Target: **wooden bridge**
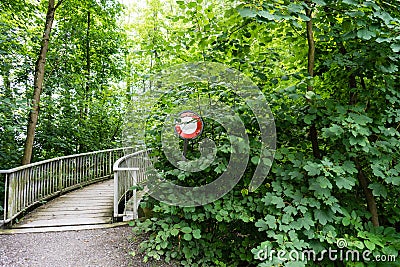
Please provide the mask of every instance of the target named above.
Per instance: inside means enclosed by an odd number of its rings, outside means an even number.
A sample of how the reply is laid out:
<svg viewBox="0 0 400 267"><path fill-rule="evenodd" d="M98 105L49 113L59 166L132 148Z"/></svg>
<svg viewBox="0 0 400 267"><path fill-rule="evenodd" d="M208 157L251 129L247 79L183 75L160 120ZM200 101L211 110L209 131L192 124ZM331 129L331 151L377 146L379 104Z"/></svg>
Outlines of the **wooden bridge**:
<svg viewBox="0 0 400 267"><path fill-rule="evenodd" d="M56 158L27 165L8 170L0 170L0 175L4 175L5 186L4 211L2 225L22 229L43 228L66 229L72 226L79 226L94 227L99 225L112 223L122 220L130 220L138 217L138 206L144 191L138 192L136 187L146 180L146 169L150 163L146 150L135 152L133 148L118 148Z"/></svg>

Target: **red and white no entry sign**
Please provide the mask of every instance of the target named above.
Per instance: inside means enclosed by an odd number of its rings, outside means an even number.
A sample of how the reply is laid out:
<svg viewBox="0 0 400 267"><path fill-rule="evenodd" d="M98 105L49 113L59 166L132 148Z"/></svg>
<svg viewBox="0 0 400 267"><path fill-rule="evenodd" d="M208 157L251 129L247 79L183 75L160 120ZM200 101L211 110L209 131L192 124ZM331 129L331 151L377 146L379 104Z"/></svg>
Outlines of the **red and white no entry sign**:
<svg viewBox="0 0 400 267"><path fill-rule="evenodd" d="M204 124L200 116L194 112L190 111L184 111L179 114L179 118L176 121L175 130L176 132L181 138L186 139L193 139L199 136L201 133L203 129Z"/></svg>

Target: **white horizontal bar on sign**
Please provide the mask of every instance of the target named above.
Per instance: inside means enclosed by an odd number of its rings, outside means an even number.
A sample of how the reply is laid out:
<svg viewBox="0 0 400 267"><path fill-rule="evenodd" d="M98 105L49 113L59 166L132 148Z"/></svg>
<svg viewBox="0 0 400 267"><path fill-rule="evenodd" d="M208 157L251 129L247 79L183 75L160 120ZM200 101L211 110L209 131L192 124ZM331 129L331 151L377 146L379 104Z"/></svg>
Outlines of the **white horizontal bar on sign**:
<svg viewBox="0 0 400 267"><path fill-rule="evenodd" d="M118 167L113 169L115 170L113 171L139 171L139 168L135 167L130 168L128 167Z"/></svg>

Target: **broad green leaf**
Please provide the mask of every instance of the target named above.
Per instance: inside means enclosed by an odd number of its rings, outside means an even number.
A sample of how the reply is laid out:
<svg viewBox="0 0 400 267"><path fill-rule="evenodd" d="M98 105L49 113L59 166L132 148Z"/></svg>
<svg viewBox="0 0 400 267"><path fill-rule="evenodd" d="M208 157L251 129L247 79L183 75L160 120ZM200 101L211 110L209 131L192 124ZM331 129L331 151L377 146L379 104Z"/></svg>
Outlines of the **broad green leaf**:
<svg viewBox="0 0 400 267"><path fill-rule="evenodd" d="M374 121L371 118L365 115L353 113L350 113L349 116L354 122L360 125L368 125L366 124L371 123Z"/></svg>
<svg viewBox="0 0 400 267"><path fill-rule="evenodd" d="M305 114L304 121L305 123L311 125L309 124L313 124L311 123L316 119L316 115L314 114L307 114L306 116Z"/></svg>
<svg viewBox="0 0 400 267"><path fill-rule="evenodd" d="M392 44L390 45L392 46L390 46L393 52L397 53L400 52L400 44L396 43Z"/></svg>
<svg viewBox="0 0 400 267"><path fill-rule="evenodd" d="M375 244L367 240L364 240L364 243L367 249L371 251L373 251L375 248Z"/></svg>
<svg viewBox="0 0 400 267"><path fill-rule="evenodd" d="M354 162L350 161L345 161L343 164L343 169L348 173L353 174L358 172L357 168L355 166Z"/></svg>
<svg viewBox="0 0 400 267"><path fill-rule="evenodd" d="M318 176L316 179L317 182L321 188L327 188L332 189L332 185L330 181L324 176Z"/></svg>
<svg viewBox="0 0 400 267"><path fill-rule="evenodd" d="M195 239L200 239L201 237L201 233L200 229L197 229L193 231L192 234Z"/></svg>
<svg viewBox="0 0 400 267"><path fill-rule="evenodd" d="M340 176L335 179L335 180L337 187L340 189L344 188L348 190L351 190L355 184L356 180L354 178L350 177L340 177Z"/></svg>
<svg viewBox="0 0 400 267"><path fill-rule="evenodd" d="M303 168L308 172L308 175L313 176L319 175L321 172L321 166L318 164L312 162L308 162Z"/></svg>
<svg viewBox="0 0 400 267"><path fill-rule="evenodd" d="M184 234L183 238L187 241L191 241L192 239L192 235L189 233L185 233L187 234Z"/></svg>
<svg viewBox="0 0 400 267"><path fill-rule="evenodd" d="M180 230L184 233L191 233L192 231L193 230L189 227L184 227Z"/></svg>
<svg viewBox="0 0 400 267"><path fill-rule="evenodd" d="M276 205L277 208L281 208L285 207L285 206L284 202L282 198L277 196L273 196L271 200L271 203Z"/></svg>
<svg viewBox="0 0 400 267"><path fill-rule="evenodd" d="M342 223L345 227L346 226L350 225L351 222L349 217L345 217L342 219Z"/></svg>
<svg viewBox="0 0 400 267"><path fill-rule="evenodd" d="M177 229L173 229L170 231L171 235L176 236L179 234L179 230Z"/></svg>
<svg viewBox="0 0 400 267"><path fill-rule="evenodd" d="M276 20L277 18L276 16L267 11L262 10L258 12L258 15L268 20ZM278 84L278 80L276 79L272 79L272 83L276 84L277 82Z"/></svg>
<svg viewBox="0 0 400 267"><path fill-rule="evenodd" d="M322 129L326 137L341 136L344 132L343 128L336 124L333 124L331 127Z"/></svg>
<svg viewBox="0 0 400 267"><path fill-rule="evenodd" d="M253 18L257 16L257 11L249 8L239 8L238 11L241 16L247 18Z"/></svg>
<svg viewBox="0 0 400 267"><path fill-rule="evenodd" d="M296 13L294 14L302 13L304 12L304 8L303 6L299 4L292 3L287 6L289 12Z"/></svg>
<svg viewBox="0 0 400 267"><path fill-rule="evenodd" d="M267 215L264 219L264 221L268 226L271 229L275 229L277 228L276 219L275 217L271 215Z"/></svg>
<svg viewBox="0 0 400 267"><path fill-rule="evenodd" d="M319 210L315 210L314 213L315 218L323 225L326 225L329 220L330 222L330 218L325 211Z"/></svg>
<svg viewBox="0 0 400 267"><path fill-rule="evenodd" d="M357 31L357 37L358 37L364 40L370 40L371 38L376 36L376 33L374 31L370 31L368 28L364 28Z"/></svg>
<svg viewBox="0 0 400 267"><path fill-rule="evenodd" d="M342 0L343 3L355 6L358 6L359 4L357 1L353 0Z"/></svg>
<svg viewBox="0 0 400 267"><path fill-rule="evenodd" d="M260 158L258 156L254 156L251 158L251 162L255 165L258 165L260 161Z"/></svg>
<svg viewBox="0 0 400 267"><path fill-rule="evenodd" d="M368 188L372 189L372 192L374 196L381 196L385 198L387 197L387 191L386 187L381 184L377 183L373 183L368 186Z"/></svg>

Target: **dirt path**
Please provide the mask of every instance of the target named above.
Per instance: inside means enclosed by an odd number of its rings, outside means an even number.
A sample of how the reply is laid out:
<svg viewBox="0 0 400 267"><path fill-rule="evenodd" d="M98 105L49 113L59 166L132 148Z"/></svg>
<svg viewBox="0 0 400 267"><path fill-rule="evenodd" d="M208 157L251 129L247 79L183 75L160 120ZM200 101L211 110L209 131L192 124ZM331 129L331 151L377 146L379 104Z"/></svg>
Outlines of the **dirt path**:
<svg viewBox="0 0 400 267"><path fill-rule="evenodd" d="M139 240L133 237L130 226L123 226L114 228L89 230L40 233L32 233L0 235L0 266L13 267L21 266L28 267L98 267L116 267L121 266L126 267L131 266L135 267L168 266L161 263L152 263L154 264L143 263L138 251ZM133 257L128 253L133 251L138 255Z"/></svg>

